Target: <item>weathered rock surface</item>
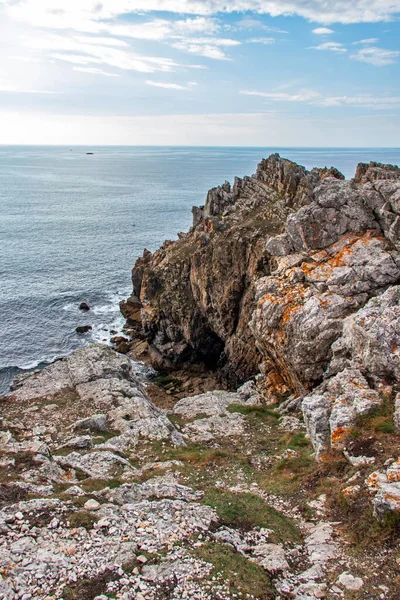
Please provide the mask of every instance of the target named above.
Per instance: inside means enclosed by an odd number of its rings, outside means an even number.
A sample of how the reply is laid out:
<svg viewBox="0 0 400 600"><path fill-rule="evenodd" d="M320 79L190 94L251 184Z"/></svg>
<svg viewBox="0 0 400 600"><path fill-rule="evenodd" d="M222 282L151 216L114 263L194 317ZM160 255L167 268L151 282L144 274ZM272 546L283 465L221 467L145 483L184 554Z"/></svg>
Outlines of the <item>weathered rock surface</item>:
<svg viewBox="0 0 400 600"><path fill-rule="evenodd" d="M345 439L359 417L372 413L382 404L382 394L393 399L400 385L400 290L400 168L376 163L359 165L354 179L347 181L334 169L308 171L274 154L261 162L255 175L210 190L204 207L193 209L194 227L176 242L167 242L154 254L145 252L133 270L134 292L140 301L143 330L155 361L172 366L193 361L206 361L232 384L259 373L257 387L267 401L280 403L288 397L288 407L302 406L307 430L319 458L331 449L339 450L345 446ZM207 423L197 420L186 428L207 429Z"/></svg>
<svg viewBox="0 0 400 600"><path fill-rule="evenodd" d="M266 405L252 380L233 393L221 390L179 399L168 413L155 407L146 396L146 382L127 358L103 347L90 347L38 374L19 380L15 390L1 402L0 435L0 597L9 600L64 598L95 600L111 597L121 600L159 600L166 597L199 600L232 600L239 597L261 600L289 597L301 600L326 597L335 600L343 598L342 590L365 590L366 599L376 587L375 569L390 592L395 553L373 551L374 569L363 554L354 559L341 541L340 524L324 515L328 494L313 498L321 479L318 465L309 458L312 449L303 434L304 426L297 416L283 416ZM397 478L397 462L392 458L382 470L382 460L373 465L378 475L371 474L371 498L381 507L388 491L385 486ZM362 385L365 381L356 369L346 368L347 379L339 380L339 374L331 379L351 405L363 410ZM348 500L357 503L369 463L349 469L360 469L351 478L344 476L341 487L354 489ZM314 472L304 490L297 469L311 468ZM288 494L271 494L271 489L277 489L288 484ZM298 508L308 501L307 519ZM60 372L59 386L52 377Z"/></svg>
<svg viewBox="0 0 400 600"><path fill-rule="evenodd" d="M140 376L134 367L131 360L115 352L106 346L92 345L77 351L68 357L58 361L40 372L20 377L15 380L13 390L7 398L11 408L25 406L29 402L34 403L36 399L41 399L41 417L36 416L37 423L48 424L48 416L46 408L54 400L56 409L55 419L63 423L62 431L65 436L69 427L71 431L85 431L101 433L114 432L118 442L125 444L135 445L140 437L161 439L172 438L177 444L182 443L182 439L163 411L154 406L147 397L145 391L145 378ZM42 402L45 397L46 403Z"/></svg>

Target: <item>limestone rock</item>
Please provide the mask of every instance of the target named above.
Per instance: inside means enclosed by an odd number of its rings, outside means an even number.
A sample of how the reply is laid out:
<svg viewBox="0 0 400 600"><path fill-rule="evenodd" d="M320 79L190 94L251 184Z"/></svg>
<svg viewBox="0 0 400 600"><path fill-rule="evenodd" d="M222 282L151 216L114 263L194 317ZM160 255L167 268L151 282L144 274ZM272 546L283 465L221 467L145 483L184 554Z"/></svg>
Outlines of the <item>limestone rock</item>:
<svg viewBox="0 0 400 600"><path fill-rule="evenodd" d="M398 459L383 470L379 470L370 474L366 481L366 484L374 495L372 502L374 510L374 513L379 520L383 520L386 514L391 512L400 513L400 459Z"/></svg>
<svg viewBox="0 0 400 600"><path fill-rule="evenodd" d="M338 583L348 590L352 591L356 591L360 590L363 586L363 581L360 577L356 577L351 574L347 572L342 572L338 579Z"/></svg>
<svg viewBox="0 0 400 600"><path fill-rule="evenodd" d="M130 445L135 445L141 437L155 439L171 438L176 445L184 443L181 435L168 419L165 413L159 409L148 399L145 389L145 379L130 359L102 345L92 345L75 352L69 356L54 363L40 372L15 378L13 391L7 396L13 403L24 404L38 398L40 404L43 399L61 402L61 409L56 412L64 417L59 429L82 431L88 430L104 433L115 431L120 433L118 449L126 448ZM82 417L77 420L73 418L76 413ZM110 440L108 445L113 446ZM68 400L67 405L64 398Z"/></svg>
<svg viewBox="0 0 400 600"><path fill-rule="evenodd" d="M370 388L366 380L357 369L345 369L343 372L328 380L315 389L313 393L303 399L302 406L303 415L310 438L318 457L322 457L323 453L331 448L342 448L346 434L354 423L357 416L367 414L381 404L381 399L378 393Z"/></svg>
<svg viewBox="0 0 400 600"><path fill-rule="evenodd" d="M80 420L73 424L72 429L76 430L87 429L97 432L108 432L107 415L103 414L97 414Z"/></svg>

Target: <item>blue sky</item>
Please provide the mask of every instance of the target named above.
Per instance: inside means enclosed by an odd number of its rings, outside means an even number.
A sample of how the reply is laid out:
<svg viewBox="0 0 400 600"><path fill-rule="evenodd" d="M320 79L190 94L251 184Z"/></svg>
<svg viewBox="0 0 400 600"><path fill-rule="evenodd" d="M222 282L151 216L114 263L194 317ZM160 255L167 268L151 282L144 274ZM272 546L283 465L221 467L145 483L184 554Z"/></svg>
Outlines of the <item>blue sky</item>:
<svg viewBox="0 0 400 600"><path fill-rule="evenodd" d="M65 144L136 144L306 146L400 146L400 0L279 0L27 0L0 0L0 143Z"/></svg>

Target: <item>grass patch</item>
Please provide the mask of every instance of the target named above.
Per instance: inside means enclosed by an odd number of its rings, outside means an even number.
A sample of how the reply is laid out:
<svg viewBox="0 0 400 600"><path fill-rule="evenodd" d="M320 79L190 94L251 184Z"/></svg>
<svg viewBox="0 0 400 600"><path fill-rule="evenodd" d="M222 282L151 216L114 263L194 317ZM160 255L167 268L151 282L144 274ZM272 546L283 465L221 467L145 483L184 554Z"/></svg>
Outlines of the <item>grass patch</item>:
<svg viewBox="0 0 400 600"><path fill-rule="evenodd" d="M304 432L297 431L299 432L287 433L280 438L280 443L285 446L292 449L308 448L312 448L311 444L306 437Z"/></svg>
<svg viewBox="0 0 400 600"><path fill-rule="evenodd" d="M228 587L231 594L237 594L259 600L272 600L275 596L270 579L263 568L251 562L228 546L223 544L209 542L195 549L195 555L200 559L212 564L213 568L212 575L223 580Z"/></svg>
<svg viewBox="0 0 400 600"><path fill-rule="evenodd" d="M87 511L79 511L72 513L68 516L68 520L71 528L77 528L82 527L88 530L92 529L95 523L100 519L95 515Z"/></svg>
<svg viewBox="0 0 400 600"><path fill-rule="evenodd" d="M285 541L301 541L301 536L295 524L281 513L272 507L266 504L260 497L247 493L236 494L228 491L221 490L217 488L210 488L206 490L203 502L215 509L223 524L229 526L247 530L257 527L267 528L273 530L273 534L274 541L284 542Z"/></svg>
<svg viewBox="0 0 400 600"><path fill-rule="evenodd" d="M108 583L118 579L118 573L108 570L103 573L91 579L84 579L73 584L65 586L62 592L62 600L93 600L95 597L106 593ZM115 598L115 596L107 594L107 598Z"/></svg>
<svg viewBox="0 0 400 600"><path fill-rule="evenodd" d="M393 421L390 421L384 418L383 419L376 423L375 426L376 431L387 434L394 434L396 430Z"/></svg>
<svg viewBox="0 0 400 600"><path fill-rule="evenodd" d="M340 486L332 480L328 496L328 505L335 517L343 523L343 534L351 542L353 550L357 553L362 551L369 547L389 541L397 543L400 532L400 514L388 512L379 522L373 514L373 509L368 495L362 494L356 499L349 499L341 492Z"/></svg>
<svg viewBox="0 0 400 600"><path fill-rule="evenodd" d="M245 416L254 416L266 422L275 422L280 418L280 414L276 411L268 407L264 406L251 406L236 404L232 404L227 407L228 412L233 413L239 413Z"/></svg>
<svg viewBox="0 0 400 600"><path fill-rule="evenodd" d="M84 491L88 493L102 490L106 488L114 489L119 487L122 485L122 481L118 478L108 479L93 478L89 478L82 482L80 486Z"/></svg>

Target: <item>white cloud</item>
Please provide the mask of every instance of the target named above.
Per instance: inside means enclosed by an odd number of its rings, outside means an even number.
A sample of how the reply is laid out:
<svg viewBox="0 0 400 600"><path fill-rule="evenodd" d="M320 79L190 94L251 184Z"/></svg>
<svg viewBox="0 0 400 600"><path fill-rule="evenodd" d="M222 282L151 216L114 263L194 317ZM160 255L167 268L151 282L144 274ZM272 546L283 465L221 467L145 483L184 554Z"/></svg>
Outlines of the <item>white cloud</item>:
<svg viewBox="0 0 400 600"><path fill-rule="evenodd" d="M268 45L273 44L275 41L275 39L270 37L263 37L259 38L253 38L246 40L248 43L252 43Z"/></svg>
<svg viewBox="0 0 400 600"><path fill-rule="evenodd" d="M327 107L334 107L349 106L366 108L381 109L393 108L399 106L400 108L400 96L375 96L368 94L353 96L341 95L343 96L326 96L314 90L301 90L297 93L266 92L254 91L248 91L244 90L239 93L244 95L261 97L276 102L305 103L312 105Z"/></svg>
<svg viewBox="0 0 400 600"><path fill-rule="evenodd" d="M367 38L351 43L354 45L367 45L376 43L380 40L377 38Z"/></svg>
<svg viewBox="0 0 400 600"><path fill-rule="evenodd" d="M328 35L334 33L334 32L332 29L324 27L320 27L312 30L312 34L313 33L317 35Z"/></svg>
<svg viewBox="0 0 400 600"><path fill-rule="evenodd" d="M110 73L98 68L90 67L80 67L74 66L72 70L76 71L90 74L107 76L112 77L119 77L119 75L114 73Z"/></svg>
<svg viewBox="0 0 400 600"><path fill-rule="evenodd" d="M372 46L360 49L354 54L349 57L360 62L368 63L377 66L384 66L392 64L396 62L396 58L400 56L400 51L388 50Z"/></svg>
<svg viewBox="0 0 400 600"><path fill-rule="evenodd" d="M78 23L85 23L88 31L90 26L94 27L97 22L133 12L141 12L158 11L205 16L226 13L253 11L260 14L268 14L274 17L296 15L325 25L337 22L343 23L375 22L392 20L400 11L398 0L335 0L328 2L324 0L231 0L227 2L223 0L103 0L99 3L92 0L57 0L18 0L6 6L7 12L14 17L40 26L59 27L64 23L64 28L72 27Z"/></svg>
<svg viewBox="0 0 400 600"><path fill-rule="evenodd" d="M293 102L307 102L316 98L320 98L320 94L312 90L303 90L296 94L283 93L279 92L273 92L245 91L245 90L240 92L241 94L251 96L257 96L269 99L274 101Z"/></svg>
<svg viewBox="0 0 400 600"><path fill-rule="evenodd" d="M48 34L37 37L26 37L23 41L24 45L31 49L45 51L53 58L78 65L105 65L124 70L131 70L146 73L150 73L158 71L172 71L179 65L169 58L145 56L137 54L128 49L105 45L96 38L86 38L61 36Z"/></svg>
<svg viewBox="0 0 400 600"><path fill-rule="evenodd" d="M229 57L221 47L231 47L240 45L239 41L227 38L182 38L182 39L172 44L172 47L193 54L217 60L229 60Z"/></svg>
<svg viewBox="0 0 400 600"><path fill-rule="evenodd" d="M326 42L326 43L319 44L321 45L311 47L311 49L313 49L323 51L330 51L338 53L346 53L347 49L342 46L344 45L338 42Z"/></svg>
<svg viewBox="0 0 400 600"><path fill-rule="evenodd" d="M172 83L155 81L151 80L146 80L145 83L150 86L168 89L177 90L184 90L186 91L191 90L198 84L195 82L190 82L189 81L187 85L176 84Z"/></svg>
<svg viewBox="0 0 400 600"><path fill-rule="evenodd" d="M228 26L229 29L236 30L240 29L243 30L248 30L259 29L272 32L286 34L288 32L279 28L266 25L258 19L253 18L249 17L246 17L236 22L234 26Z"/></svg>

